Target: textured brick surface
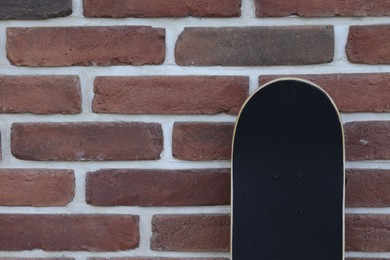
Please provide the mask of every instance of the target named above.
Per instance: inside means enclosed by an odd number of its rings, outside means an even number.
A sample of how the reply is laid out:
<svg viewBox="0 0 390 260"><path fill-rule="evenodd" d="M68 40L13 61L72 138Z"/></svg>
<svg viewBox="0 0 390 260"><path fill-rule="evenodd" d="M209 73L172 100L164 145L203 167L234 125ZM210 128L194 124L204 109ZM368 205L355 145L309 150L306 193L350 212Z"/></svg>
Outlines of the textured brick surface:
<svg viewBox="0 0 390 260"><path fill-rule="evenodd" d="M88 204L108 206L122 205L133 206L196 206L219 205L226 205L230 204L230 169L224 169L179 170L138 170L134 169L130 170L111 169L88 173L86 181L86 199Z"/></svg>
<svg viewBox="0 0 390 260"><path fill-rule="evenodd" d="M78 0L0 0L0 260L229 260L230 224L229 208L231 187L229 166L234 122L246 98L261 83L284 76L308 79L324 88L334 100L340 111L345 125L346 153L347 260L390 260L390 32L390 0Z"/></svg>
<svg viewBox="0 0 390 260"><path fill-rule="evenodd" d="M365 122L354 122L348 123L344 125L345 138L346 150L346 160L373 160L390 159L390 134L390 121L367 121Z"/></svg>
<svg viewBox="0 0 390 260"><path fill-rule="evenodd" d="M346 238L346 250L349 251L380 252L386 252L390 251L390 230L389 232L390 216L388 215L346 215L346 228L345 232Z"/></svg>
<svg viewBox="0 0 390 260"><path fill-rule="evenodd" d="M0 169L0 206L65 206L72 200L74 195L75 181L73 170L36 169Z"/></svg>
<svg viewBox="0 0 390 260"><path fill-rule="evenodd" d="M354 0L342 1L338 0L334 1L324 0L297 0L293 1L277 0L255 0L256 8L256 15L259 17L278 17L296 15L306 17L343 16L347 17L356 16L386 16L390 15L390 3L385 0L369 0L371 1Z"/></svg>
<svg viewBox="0 0 390 260"><path fill-rule="evenodd" d="M38 0L40 1L32 0L0 0L0 20L13 19L44 19L51 18L69 16L72 12L72 0Z"/></svg>
<svg viewBox="0 0 390 260"><path fill-rule="evenodd" d="M29 258L13 257L0 257L0 260L74 260L74 258L64 257L59 257L55 258L55 257L46 258L40 257L42 258L33 257L35 258L27 257Z"/></svg>
<svg viewBox="0 0 390 260"><path fill-rule="evenodd" d="M18 215L2 214L0 217L0 233L3 234L0 238L0 250L5 251L17 251L39 249L47 251L108 251L129 250L137 247L139 243L138 216L128 215L28 215L22 214Z"/></svg>
<svg viewBox="0 0 390 260"><path fill-rule="evenodd" d="M240 16L241 12L241 0L207 0L203 1L193 0L162 0L158 1L152 0L118 0L114 1L98 0L84 0L84 15L87 17L108 17L112 18L131 17L181 17L185 16L208 17L233 17Z"/></svg>
<svg viewBox="0 0 390 260"><path fill-rule="evenodd" d="M176 45L175 55L177 64L187 66L215 66L219 65L226 66L300 65L326 63L333 61L334 45L334 35L332 26L285 26L283 27L244 27L240 28L236 27L208 28L185 28L180 35Z"/></svg>
<svg viewBox="0 0 390 260"><path fill-rule="evenodd" d="M19 159L44 161L46 160L69 161L108 160L152 160L159 159L162 148L162 130L160 124L146 123L16 123L12 125L11 143L12 154Z"/></svg>
<svg viewBox="0 0 390 260"><path fill-rule="evenodd" d="M368 169L350 169L346 171L346 207L390 207L390 196L389 192L390 186L390 170Z"/></svg>
<svg viewBox="0 0 390 260"><path fill-rule="evenodd" d="M23 113L46 114L53 114L57 113L68 114L76 114L81 112L81 98L80 81L78 77L74 76L0 76L0 112L5 113Z"/></svg>
<svg viewBox="0 0 390 260"><path fill-rule="evenodd" d="M339 110L343 112L390 112L390 90L389 86L390 78L390 73L379 73L367 74L364 73L360 74L341 74L295 75L261 75L259 81L261 85L273 79L284 77L293 77L305 79L313 82L317 84L327 92L335 102Z"/></svg>
<svg viewBox="0 0 390 260"><path fill-rule="evenodd" d="M174 123L173 138L172 144L173 150L173 156L178 159L194 161L209 160L230 160L231 147L234 125L233 123Z"/></svg>
<svg viewBox="0 0 390 260"><path fill-rule="evenodd" d="M389 260L389 258L344 258L347 260Z"/></svg>
<svg viewBox="0 0 390 260"><path fill-rule="evenodd" d="M126 258L122 257L116 258L99 258L93 257L95 258L88 258L88 260L230 260L227 258L198 258L200 257L192 258L170 258L172 257L163 258L159 257L155 258L144 257L140 258L136 257L137 258ZM0 260L2 260L1 257Z"/></svg>
<svg viewBox="0 0 390 260"><path fill-rule="evenodd" d="M237 114L240 108L248 95L249 78L245 77L211 76L152 76L150 77L96 77L94 84L94 88L95 96L93 102L93 112L104 113L147 114L215 114L220 113Z"/></svg>
<svg viewBox="0 0 390 260"><path fill-rule="evenodd" d="M371 26L351 26L350 28L346 50L349 61L353 63L376 64L390 64L390 25L373 25Z"/></svg>
<svg viewBox="0 0 390 260"><path fill-rule="evenodd" d="M22 66L88 66L97 65L101 66L116 65L131 65L160 64L164 61L165 55L165 30L144 26L113 26L111 27L48 27L26 28L7 28L7 57L13 65Z"/></svg>
<svg viewBox="0 0 390 260"><path fill-rule="evenodd" d="M210 214L208 215L157 215L153 217L152 226L153 235L151 239L151 247L153 250L164 251L191 251L195 252L216 251L226 252L229 251L230 245L230 215L214 215Z"/></svg>

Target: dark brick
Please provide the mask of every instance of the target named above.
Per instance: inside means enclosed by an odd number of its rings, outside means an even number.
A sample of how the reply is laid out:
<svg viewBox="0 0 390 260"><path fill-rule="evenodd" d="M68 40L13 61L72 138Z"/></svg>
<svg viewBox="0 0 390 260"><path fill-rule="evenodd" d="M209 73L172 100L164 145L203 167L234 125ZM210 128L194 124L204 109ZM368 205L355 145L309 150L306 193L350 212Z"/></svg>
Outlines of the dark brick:
<svg viewBox="0 0 390 260"><path fill-rule="evenodd" d="M43 19L60 17L69 16L72 12L72 0L0 0L0 20L15 19L28 20Z"/></svg>
<svg viewBox="0 0 390 260"><path fill-rule="evenodd" d="M261 66L284 65L301 65L327 63L333 61L334 51L334 35L332 26L292 26L276 27L241 27L205 28L186 28L180 35L176 45L175 55L177 65L192 66Z"/></svg>

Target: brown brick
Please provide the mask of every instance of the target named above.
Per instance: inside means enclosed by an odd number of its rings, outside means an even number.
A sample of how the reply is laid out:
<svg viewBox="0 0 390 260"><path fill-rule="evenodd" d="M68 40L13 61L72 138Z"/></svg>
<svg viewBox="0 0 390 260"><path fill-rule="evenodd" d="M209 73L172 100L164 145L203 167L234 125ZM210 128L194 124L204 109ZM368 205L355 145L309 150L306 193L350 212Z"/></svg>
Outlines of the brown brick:
<svg viewBox="0 0 390 260"><path fill-rule="evenodd" d="M390 260L387 258L344 258L347 260Z"/></svg>
<svg viewBox="0 0 390 260"><path fill-rule="evenodd" d="M390 134L389 136L390 128L390 121L367 121L365 122L354 122L348 123L344 125L345 138L346 150L346 159L351 161L356 160L373 160L390 159Z"/></svg>
<svg viewBox="0 0 390 260"><path fill-rule="evenodd" d="M386 252L390 251L390 234L389 230L390 220L390 215L373 215L366 214L362 215L346 215L346 250L349 251L379 252Z"/></svg>
<svg viewBox="0 0 390 260"><path fill-rule="evenodd" d="M96 77L94 87L95 96L93 100L93 111L100 113L150 114L216 114L220 113L237 114L240 108L246 99L248 94L249 79L245 77L213 76L152 76L148 77Z"/></svg>
<svg viewBox="0 0 390 260"><path fill-rule="evenodd" d="M0 111L3 113L23 113L46 114L54 114L58 113L65 114L76 114L81 112L81 100L80 81L78 77L74 76L0 76Z"/></svg>
<svg viewBox="0 0 390 260"><path fill-rule="evenodd" d="M344 258L347 260L389 260L389 258L362 258L358 257L360 258Z"/></svg>
<svg viewBox="0 0 390 260"><path fill-rule="evenodd" d="M95 258L88 258L88 260L230 260L227 258L188 258L164 258L160 257L150 258L137 258L139 257L133 258L118 257L116 258L106 258L98 257L100 258L93 257ZM1 257L0 260L2 260Z"/></svg>
<svg viewBox="0 0 390 260"><path fill-rule="evenodd" d="M41 257L41 258L34 257L36 258L27 257L29 258L13 257L0 257L0 260L75 260L74 258L64 257L60 257L54 258L56 257L45 258Z"/></svg>
<svg viewBox="0 0 390 260"><path fill-rule="evenodd" d="M164 251L188 251L195 252L216 251L225 252L229 251L230 245L230 215L222 215L210 214L208 215L157 215L153 217L152 226L153 235L151 239L151 247L153 250Z"/></svg>
<svg viewBox="0 0 390 260"><path fill-rule="evenodd" d="M84 16L89 17L105 17L112 18L135 17L182 17L186 16L205 17L236 17L241 15L241 0L207 0L203 1L193 0L162 0L158 1L152 0L118 0L114 1L98 0L84 0Z"/></svg>
<svg viewBox="0 0 390 260"><path fill-rule="evenodd" d="M13 65L22 66L88 66L97 65L101 66L118 65L131 65L160 64L164 61L165 53L165 30L143 26L117 26L115 27L47 27L25 28L7 28L7 57Z"/></svg>
<svg viewBox="0 0 390 260"><path fill-rule="evenodd" d="M388 191L390 190L390 170L368 169L350 169L346 171L346 207L390 207L390 195Z"/></svg>
<svg viewBox="0 0 390 260"><path fill-rule="evenodd" d="M162 138L162 130L161 125L152 123L98 123L93 122L89 123L14 123L12 127L11 140L12 154L17 158L25 160L31 160L46 161L44 160L65 161L114 160L152 160L159 159L163 144Z"/></svg>
<svg viewBox="0 0 390 260"><path fill-rule="evenodd" d="M274 26L270 27L240 27L204 28L186 28L180 35L176 45L175 55L177 64L187 66L215 66L219 65L226 66L259 66L282 65L298 65L327 63L333 61L334 49L334 35L332 26L291 26L277 27Z"/></svg>
<svg viewBox="0 0 390 260"><path fill-rule="evenodd" d="M0 217L0 233L3 234L0 238L0 250L5 251L16 251L40 249L46 251L115 251L132 249L137 247L139 243L138 216L128 215L31 215L19 214L15 215L7 214L2 214Z"/></svg>
<svg viewBox="0 0 390 260"><path fill-rule="evenodd" d="M220 205L230 205L230 169L224 169L177 170L146 170L130 169L132 170L109 169L88 173L86 180L86 199L88 204L99 206L114 206L118 205L133 206L197 206Z"/></svg>
<svg viewBox="0 0 390 260"><path fill-rule="evenodd" d="M373 25L371 26L351 26L349 31L348 40L346 48L347 55L350 62L354 63L373 64L390 64L390 25Z"/></svg>
<svg viewBox="0 0 390 260"><path fill-rule="evenodd" d="M0 169L0 206L65 206L74 198L75 178L72 170L39 169L38 169Z"/></svg>
<svg viewBox="0 0 390 260"><path fill-rule="evenodd" d="M293 77L305 79L313 82L317 84L329 94L335 102L339 110L343 112L390 112L390 89L388 86L388 82L390 82L390 73L384 73L366 74L329 74L307 75L272 75L260 76L260 84L263 84L273 79L284 77Z"/></svg>
<svg viewBox="0 0 390 260"><path fill-rule="evenodd" d="M43 19L68 16L72 13L72 0L41 0L37 1L25 0L0 0L0 20L15 19L32 20L39 19Z"/></svg>
<svg viewBox="0 0 390 260"><path fill-rule="evenodd" d="M231 155L231 147L234 125L233 123L175 123L173 131L173 156L178 159L194 161L209 160L229 160Z"/></svg>
<svg viewBox="0 0 390 260"><path fill-rule="evenodd" d="M256 10L256 15L259 17L280 17L294 15L305 17L318 17L341 16L351 17L370 16L386 16L390 15L390 4L388 1L380 0L360 1L362 0L335 1L321 0L312 1L314 0L298 0L294 1L274 0L255 0Z"/></svg>

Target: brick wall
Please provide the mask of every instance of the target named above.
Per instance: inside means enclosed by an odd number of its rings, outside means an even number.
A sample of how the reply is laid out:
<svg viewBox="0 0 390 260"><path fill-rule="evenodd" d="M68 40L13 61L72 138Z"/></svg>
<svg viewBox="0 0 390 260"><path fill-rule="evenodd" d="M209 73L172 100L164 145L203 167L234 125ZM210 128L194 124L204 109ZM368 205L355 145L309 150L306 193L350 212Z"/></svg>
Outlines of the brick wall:
<svg viewBox="0 0 390 260"><path fill-rule="evenodd" d="M261 84L278 77L291 75L311 80L329 92L342 112L346 141L346 256L350 259L390 259L390 5L388 1L260 0L118 0L114 1L100 0L0 0L0 236L0 259L42 258L47 260L60 258L73 259L180 259L221 260L229 257L230 193L230 145L235 118L246 97Z"/></svg>

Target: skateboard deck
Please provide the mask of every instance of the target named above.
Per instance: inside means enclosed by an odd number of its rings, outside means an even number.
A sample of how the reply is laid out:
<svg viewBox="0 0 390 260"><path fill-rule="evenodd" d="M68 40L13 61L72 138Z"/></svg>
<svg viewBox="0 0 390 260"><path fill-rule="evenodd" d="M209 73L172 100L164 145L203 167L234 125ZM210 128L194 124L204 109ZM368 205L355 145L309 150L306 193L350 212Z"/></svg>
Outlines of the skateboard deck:
<svg viewBox="0 0 390 260"><path fill-rule="evenodd" d="M328 95L319 87L308 81L287 78L273 81L258 89L246 102L240 112L235 126L232 153L232 215L231 256L232 260L344 260L344 142L342 125L337 108Z"/></svg>

